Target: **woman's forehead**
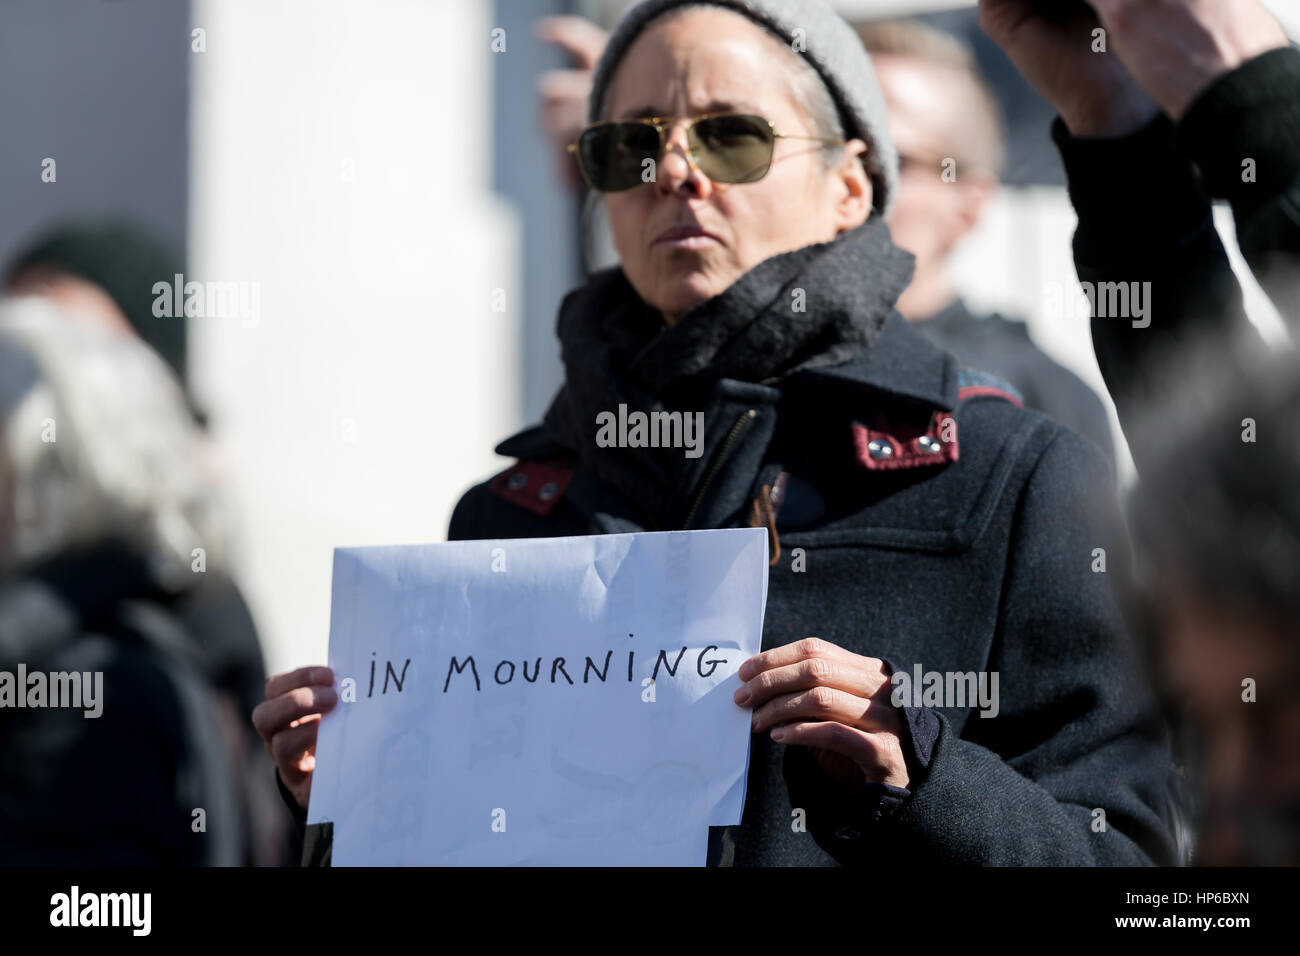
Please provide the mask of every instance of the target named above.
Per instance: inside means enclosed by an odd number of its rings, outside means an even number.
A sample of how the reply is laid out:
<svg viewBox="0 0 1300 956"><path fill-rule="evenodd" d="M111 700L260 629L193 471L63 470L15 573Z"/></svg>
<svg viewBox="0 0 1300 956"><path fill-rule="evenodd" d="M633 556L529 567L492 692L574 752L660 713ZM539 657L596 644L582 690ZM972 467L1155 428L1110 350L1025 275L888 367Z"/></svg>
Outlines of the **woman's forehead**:
<svg viewBox="0 0 1300 956"><path fill-rule="evenodd" d="M784 44L763 28L735 12L716 8L691 10L662 22L655 22L635 40L612 75L606 110L608 118L623 119L674 115L678 113L729 112L768 113L793 106L789 96L791 64L779 61ZM722 29L700 30L701 24L687 22L692 15L708 16L716 13L723 14Z"/></svg>

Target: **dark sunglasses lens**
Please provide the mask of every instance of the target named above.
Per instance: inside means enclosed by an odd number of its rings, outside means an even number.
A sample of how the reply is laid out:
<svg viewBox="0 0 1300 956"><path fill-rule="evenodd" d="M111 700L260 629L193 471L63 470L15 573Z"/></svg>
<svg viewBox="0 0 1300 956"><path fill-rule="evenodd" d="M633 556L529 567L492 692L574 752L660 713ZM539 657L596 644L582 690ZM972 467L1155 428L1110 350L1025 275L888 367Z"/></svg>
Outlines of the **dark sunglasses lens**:
<svg viewBox="0 0 1300 956"><path fill-rule="evenodd" d="M652 176L652 167L645 160L656 161L660 144L659 135L655 127L649 124L630 122L616 122L602 124L586 130L579 139L579 157L591 187L600 191L622 191L653 180L642 176Z"/></svg>
<svg viewBox="0 0 1300 956"><path fill-rule="evenodd" d="M761 117L748 115L732 114L701 119L692 127L691 134L697 162L701 171L713 181L731 183L745 183L757 181L765 176L772 160L774 139L770 125Z"/></svg>

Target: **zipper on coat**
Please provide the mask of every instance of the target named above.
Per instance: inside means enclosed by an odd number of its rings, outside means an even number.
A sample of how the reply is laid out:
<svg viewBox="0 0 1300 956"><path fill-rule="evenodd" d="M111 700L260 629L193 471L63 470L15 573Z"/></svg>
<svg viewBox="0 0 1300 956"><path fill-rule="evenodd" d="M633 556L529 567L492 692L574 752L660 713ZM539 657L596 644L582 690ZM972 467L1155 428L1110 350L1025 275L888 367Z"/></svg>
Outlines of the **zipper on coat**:
<svg viewBox="0 0 1300 956"><path fill-rule="evenodd" d="M749 408L732 426L711 462L704 478L683 523L683 530L689 529L699 507L709 487L730 454L731 450L739 436L746 426L756 418L757 411Z"/></svg>

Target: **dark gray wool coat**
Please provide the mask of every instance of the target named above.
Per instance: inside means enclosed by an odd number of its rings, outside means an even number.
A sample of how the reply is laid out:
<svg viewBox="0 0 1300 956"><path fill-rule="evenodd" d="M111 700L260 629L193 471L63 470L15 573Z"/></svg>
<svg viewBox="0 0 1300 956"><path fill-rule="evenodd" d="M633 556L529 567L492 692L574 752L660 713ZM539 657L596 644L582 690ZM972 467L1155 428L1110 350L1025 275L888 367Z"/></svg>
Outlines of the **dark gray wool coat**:
<svg viewBox="0 0 1300 956"><path fill-rule="evenodd" d="M1124 564L1108 461L1096 446L1017 402L1018 397L959 364L891 309L910 264L875 221L835 241L769 260L665 330L616 269L599 275L565 300L559 322L569 380L543 426L530 429L497 446L518 464L464 494L450 523L451 539L505 538L766 524L772 555L763 648L815 636L906 671L997 673L999 713L983 718L975 705L911 708L905 721L911 788L890 793L848 792L821 772L806 750L754 736L743 824L711 833L711 863L743 865L825 865L889 861L890 865L1174 863L1170 760L1163 726L1144 685L1118 609L1113 582ZM624 449L622 459L594 446L595 409L650 393L677 407L705 411L704 454L692 461L678 449ZM790 313L794 290L807 294L807 312ZM616 344L603 355L594 344L603 336Z"/></svg>

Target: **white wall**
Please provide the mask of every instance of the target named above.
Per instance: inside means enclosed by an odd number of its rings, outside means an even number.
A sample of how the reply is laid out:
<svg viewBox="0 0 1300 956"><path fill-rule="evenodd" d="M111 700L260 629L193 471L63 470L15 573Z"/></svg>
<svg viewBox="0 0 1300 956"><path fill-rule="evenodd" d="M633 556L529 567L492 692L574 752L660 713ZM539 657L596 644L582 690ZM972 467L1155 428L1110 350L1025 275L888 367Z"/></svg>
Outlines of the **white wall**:
<svg viewBox="0 0 1300 956"><path fill-rule="evenodd" d="M489 3L469 0L195 0L193 24L206 30L207 52L193 55L191 278L260 283L260 318L256 323L234 316L191 319L196 385L213 413L215 435L226 453L241 544L236 571L261 628L271 670L326 660L332 548L337 545L443 540L452 506L463 489L505 465L490 448L518 426L518 331L515 313L491 311L492 289L504 289L508 306L520 271L516 223L488 191L490 110Z"/></svg>

